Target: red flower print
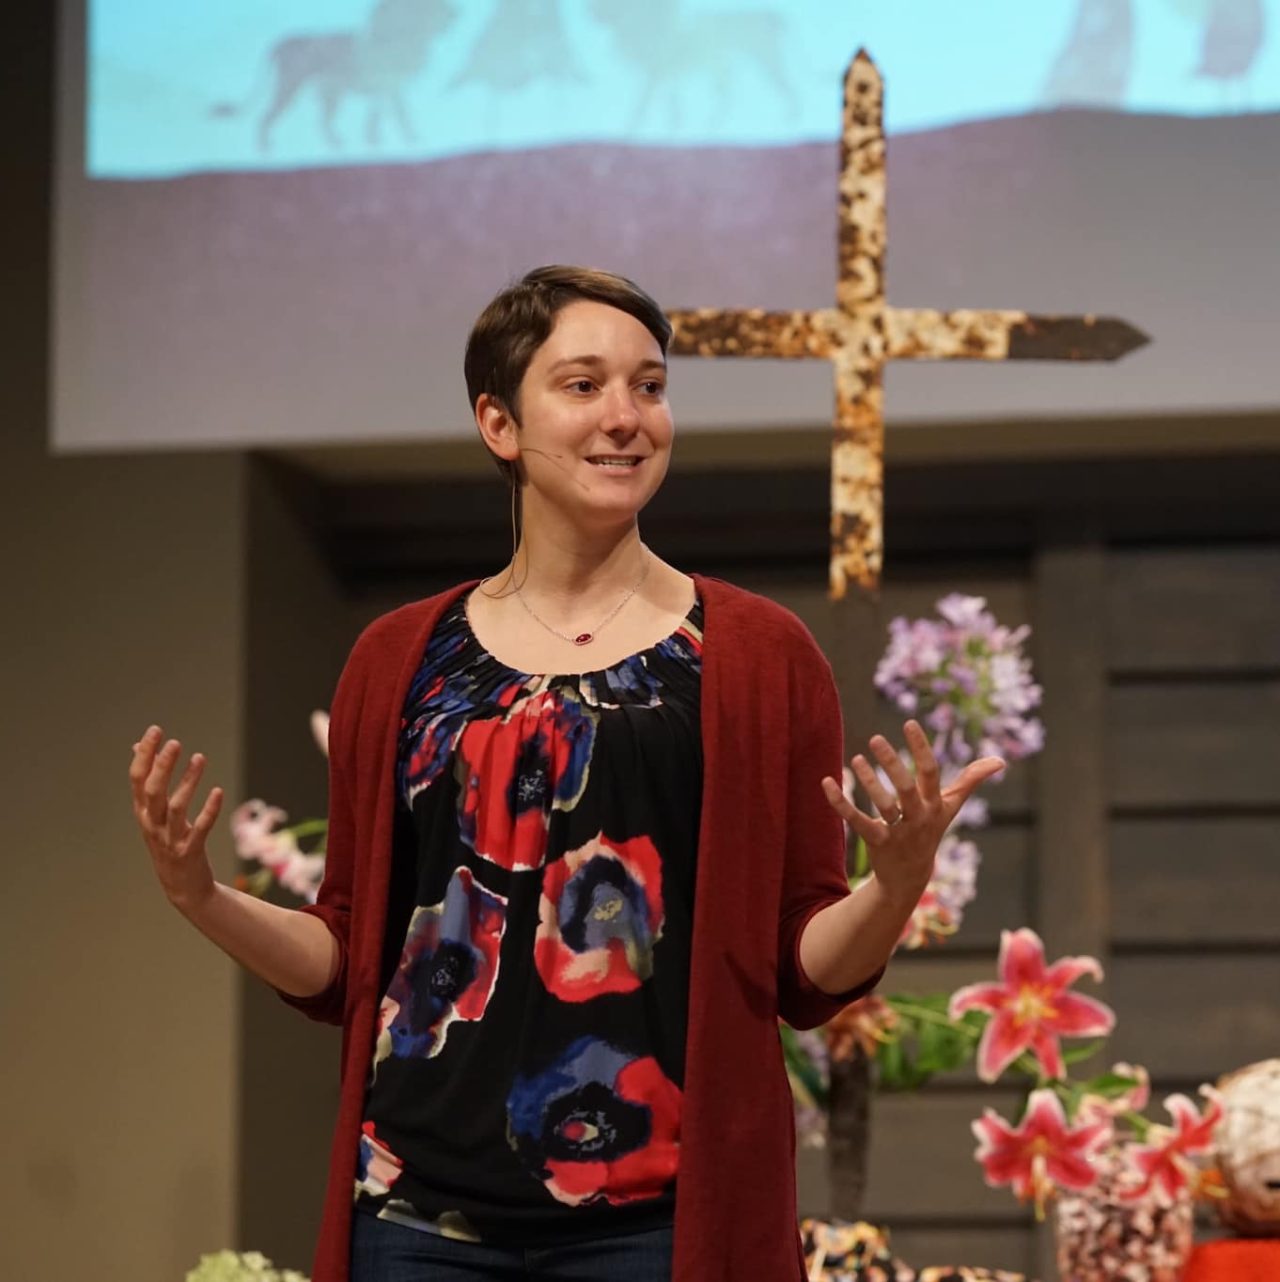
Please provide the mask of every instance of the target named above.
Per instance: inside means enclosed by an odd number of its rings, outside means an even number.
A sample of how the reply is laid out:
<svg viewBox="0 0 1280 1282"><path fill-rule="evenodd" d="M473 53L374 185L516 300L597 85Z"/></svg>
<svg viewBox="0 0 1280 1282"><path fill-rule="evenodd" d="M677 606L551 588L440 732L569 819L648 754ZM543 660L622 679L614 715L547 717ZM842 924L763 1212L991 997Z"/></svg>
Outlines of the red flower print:
<svg viewBox="0 0 1280 1282"><path fill-rule="evenodd" d="M365 1121L362 1126L357 1157L356 1190L376 1196L382 1196L388 1193L403 1172L403 1163L376 1134L373 1121Z"/></svg>
<svg viewBox="0 0 1280 1282"><path fill-rule="evenodd" d="M585 1001L605 993L633 992L652 972L653 950L661 934L664 920L661 856L646 835L614 843L600 835L552 864L545 870L534 950L535 964L547 990L564 1001Z"/></svg>
<svg viewBox="0 0 1280 1282"><path fill-rule="evenodd" d="M478 855L514 872L542 867L551 814L555 810L570 811L579 801L585 786L596 732L597 714L582 704L570 689L545 690L514 703L502 718L475 718L464 727L457 744L455 770L459 785L460 834Z"/></svg>
<svg viewBox="0 0 1280 1282"><path fill-rule="evenodd" d="M435 1057L443 1049L447 1030L455 1020L476 1021L483 1016L497 982L501 941L506 928L507 900L477 884L470 869L461 866L453 873L441 903L417 908L410 921L400 960L380 1007L375 1065L387 1058Z"/></svg>
<svg viewBox="0 0 1280 1282"><path fill-rule="evenodd" d="M572 1206L602 1201L617 1205L659 1196L675 1176L678 1164L681 1093L652 1057L636 1058L597 1038L581 1037L541 1073L517 1078L508 1099L509 1132L514 1150L557 1200Z"/></svg>

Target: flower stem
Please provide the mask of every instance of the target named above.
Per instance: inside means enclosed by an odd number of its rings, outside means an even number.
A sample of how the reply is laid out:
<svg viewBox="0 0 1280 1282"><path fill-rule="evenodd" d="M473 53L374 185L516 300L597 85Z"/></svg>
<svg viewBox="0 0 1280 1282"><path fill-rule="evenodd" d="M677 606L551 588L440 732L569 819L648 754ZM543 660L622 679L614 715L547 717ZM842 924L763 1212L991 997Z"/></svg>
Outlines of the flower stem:
<svg viewBox="0 0 1280 1282"><path fill-rule="evenodd" d="M328 819L313 819L298 823L282 830L290 833L296 838L304 838L322 833L328 830Z"/></svg>

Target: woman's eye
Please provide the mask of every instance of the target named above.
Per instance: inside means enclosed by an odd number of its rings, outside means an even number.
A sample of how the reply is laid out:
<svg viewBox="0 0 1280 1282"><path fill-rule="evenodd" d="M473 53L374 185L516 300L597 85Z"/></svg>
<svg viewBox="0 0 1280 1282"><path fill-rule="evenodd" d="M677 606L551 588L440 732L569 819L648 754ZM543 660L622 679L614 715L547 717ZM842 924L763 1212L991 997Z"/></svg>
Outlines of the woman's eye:
<svg viewBox="0 0 1280 1282"><path fill-rule="evenodd" d="M650 395L660 395L665 390L662 382L655 380L649 380L641 385L644 391Z"/></svg>
<svg viewBox="0 0 1280 1282"><path fill-rule="evenodd" d="M569 385L570 389L577 392L588 392L594 389L594 384L590 379L582 378L573 380Z"/></svg>

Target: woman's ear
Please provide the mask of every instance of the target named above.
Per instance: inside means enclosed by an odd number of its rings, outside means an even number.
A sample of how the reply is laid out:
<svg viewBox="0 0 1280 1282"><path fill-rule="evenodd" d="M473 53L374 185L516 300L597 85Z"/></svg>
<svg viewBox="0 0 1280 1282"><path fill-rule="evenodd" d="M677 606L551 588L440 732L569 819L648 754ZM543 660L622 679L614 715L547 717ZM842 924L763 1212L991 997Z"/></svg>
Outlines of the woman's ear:
<svg viewBox="0 0 1280 1282"><path fill-rule="evenodd" d="M475 420L483 442L490 451L498 457L512 463L519 457L520 451L517 436L518 423L498 399L484 392L477 400L475 407Z"/></svg>

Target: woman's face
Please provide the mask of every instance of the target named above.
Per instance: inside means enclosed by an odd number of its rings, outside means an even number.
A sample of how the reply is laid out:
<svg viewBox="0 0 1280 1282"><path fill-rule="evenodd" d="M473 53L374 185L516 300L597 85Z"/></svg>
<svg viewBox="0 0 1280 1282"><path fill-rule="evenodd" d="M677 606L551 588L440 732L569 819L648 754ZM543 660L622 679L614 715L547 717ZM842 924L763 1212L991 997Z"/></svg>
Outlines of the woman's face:
<svg viewBox="0 0 1280 1282"><path fill-rule="evenodd" d="M543 502L594 527L633 520L660 486L669 464L674 428L667 396L667 366L659 343L639 320L611 306L580 299L559 310L551 334L533 356L520 388L520 429L514 436L527 480L523 497L526 516L534 517L536 505Z"/></svg>

